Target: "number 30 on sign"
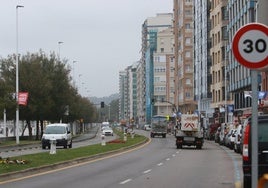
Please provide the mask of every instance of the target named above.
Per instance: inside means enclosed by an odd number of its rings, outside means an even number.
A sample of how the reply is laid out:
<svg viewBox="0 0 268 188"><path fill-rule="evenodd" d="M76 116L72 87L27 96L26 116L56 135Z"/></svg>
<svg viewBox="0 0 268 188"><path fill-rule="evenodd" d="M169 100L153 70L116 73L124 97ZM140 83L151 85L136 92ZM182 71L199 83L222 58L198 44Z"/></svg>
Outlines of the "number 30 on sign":
<svg viewBox="0 0 268 188"><path fill-rule="evenodd" d="M232 47L233 53L238 62L244 66L248 68L253 69L264 71L266 69L268 69L268 27L265 25L258 23L252 23L244 26L239 29L236 33L233 39Z"/></svg>

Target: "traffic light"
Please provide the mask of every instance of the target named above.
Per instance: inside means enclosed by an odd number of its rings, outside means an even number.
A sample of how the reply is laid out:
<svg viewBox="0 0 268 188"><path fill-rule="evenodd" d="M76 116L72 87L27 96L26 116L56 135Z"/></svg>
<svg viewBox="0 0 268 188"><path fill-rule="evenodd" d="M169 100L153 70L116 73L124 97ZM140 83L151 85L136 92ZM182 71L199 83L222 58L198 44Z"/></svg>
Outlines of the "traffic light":
<svg viewBox="0 0 268 188"><path fill-rule="evenodd" d="M104 108L104 104L105 106L104 102L101 102L101 108Z"/></svg>

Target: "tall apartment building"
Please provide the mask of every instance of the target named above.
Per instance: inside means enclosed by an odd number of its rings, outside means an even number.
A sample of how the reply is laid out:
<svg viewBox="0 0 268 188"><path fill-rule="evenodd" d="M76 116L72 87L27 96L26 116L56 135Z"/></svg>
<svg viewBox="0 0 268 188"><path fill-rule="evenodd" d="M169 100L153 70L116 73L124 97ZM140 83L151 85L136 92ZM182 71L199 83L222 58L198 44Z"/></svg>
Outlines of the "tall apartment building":
<svg viewBox="0 0 268 188"><path fill-rule="evenodd" d="M153 55L156 50L157 44L157 34L161 31L171 27L172 25L172 13L159 13L154 17L150 17L146 19L142 26L142 47L141 51L142 55L140 60L141 66L139 69L142 73L141 78L139 76L139 83L143 83L145 87L138 87L143 90L137 90L137 96L145 97L137 101L142 104L136 104L140 108L137 110L145 110L144 115L145 113L145 122L150 122L153 111L153 101L154 95L153 90L154 92L153 83ZM142 114L144 112L138 112L138 114ZM140 106L144 105L144 107ZM138 117L141 118L143 117Z"/></svg>
<svg viewBox="0 0 268 188"><path fill-rule="evenodd" d="M174 94L175 89L174 66L174 42L173 29L169 28L158 32L157 37L157 44L156 51L153 55L153 73L154 77L153 82L154 90L153 88L154 94L154 106L153 115L168 115L170 116L177 112L174 107L175 103L174 99L175 93Z"/></svg>
<svg viewBox="0 0 268 188"><path fill-rule="evenodd" d="M129 89L129 104L130 102L129 109L129 119L130 119L136 123L137 119L138 121L137 114L137 70L138 62L135 62L130 68L129 66L128 72L129 86L128 91Z"/></svg>
<svg viewBox="0 0 268 188"><path fill-rule="evenodd" d="M195 88L194 86L195 94L195 99L197 100L198 110L201 114L202 120L203 125L205 126L213 122L209 122L213 116L214 109L211 108L211 104L212 96L210 89L212 81L210 71L212 63L211 56L210 57L211 39L209 33L211 29L211 23L209 15L210 11L210 1L208 0L198 1L200 0L194 0L194 23L193 27L194 31L194 49L193 53L194 59L194 78Z"/></svg>
<svg viewBox="0 0 268 188"><path fill-rule="evenodd" d="M138 62L137 67L137 72L136 70L137 76L137 92L136 90L137 96L137 117L136 121L138 125L144 125L146 123L145 112L145 92L141 92L144 91L145 91L145 84L143 79L144 75L144 72L143 67L141 62Z"/></svg>
<svg viewBox="0 0 268 188"><path fill-rule="evenodd" d="M176 87L175 92L175 96L176 104L178 105L178 109L183 113L193 113L197 108L197 104L194 97L194 72L193 49L194 45L193 34L193 18L194 14L193 9L193 0L174 0L173 7L174 13L174 20L173 24L174 32L175 43L174 47L175 69L175 83Z"/></svg>
<svg viewBox="0 0 268 188"><path fill-rule="evenodd" d="M222 123L226 122L231 121L231 112L228 114L228 105L233 103L230 97L228 94L226 89L228 85L228 76L227 71L228 60L227 47L230 46L230 41L228 41L229 37L227 27L229 20L228 12L227 8L228 0L211 0L211 13L210 11L211 28L210 35L212 44L211 48L210 53L212 60L212 64L210 72L212 76L212 86L211 84L212 100L211 106L214 110L215 114L215 123ZM227 115L230 115L228 119Z"/></svg>
<svg viewBox="0 0 268 188"><path fill-rule="evenodd" d="M119 120L123 120L127 119L128 109L128 92L127 87L128 89L128 84L127 71L125 70L119 72Z"/></svg>
<svg viewBox="0 0 268 188"><path fill-rule="evenodd" d="M137 70L138 62L135 63L133 63L133 65L127 67L124 71L120 71L119 74L119 119L122 120L126 120L130 124L132 119L136 123L138 123L137 112Z"/></svg>

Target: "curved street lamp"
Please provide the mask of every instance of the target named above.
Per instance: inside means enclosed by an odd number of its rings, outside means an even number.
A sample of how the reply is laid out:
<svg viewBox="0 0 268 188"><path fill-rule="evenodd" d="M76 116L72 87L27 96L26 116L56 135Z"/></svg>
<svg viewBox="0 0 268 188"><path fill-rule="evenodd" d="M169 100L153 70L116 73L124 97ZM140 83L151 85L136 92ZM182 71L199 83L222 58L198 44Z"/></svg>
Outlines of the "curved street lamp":
<svg viewBox="0 0 268 188"><path fill-rule="evenodd" d="M61 59L60 58L60 50L61 44L63 44L62 40L61 42L60 40L58 43L59 52L58 53L59 58L58 56L60 62Z"/></svg>

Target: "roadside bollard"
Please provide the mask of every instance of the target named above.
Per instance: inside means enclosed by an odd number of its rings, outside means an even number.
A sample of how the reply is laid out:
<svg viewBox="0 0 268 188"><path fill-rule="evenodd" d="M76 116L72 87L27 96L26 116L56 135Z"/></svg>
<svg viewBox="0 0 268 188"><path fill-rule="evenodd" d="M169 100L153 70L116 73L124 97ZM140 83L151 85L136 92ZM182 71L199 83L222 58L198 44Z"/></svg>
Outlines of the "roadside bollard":
<svg viewBox="0 0 268 188"><path fill-rule="evenodd" d="M124 133L124 140L126 143L127 139L127 135L128 134Z"/></svg>
<svg viewBox="0 0 268 188"><path fill-rule="evenodd" d="M106 145L105 136L103 133L101 136L101 141L102 139L101 144L103 146L105 146Z"/></svg>
<svg viewBox="0 0 268 188"><path fill-rule="evenodd" d="M54 138L50 140L50 154L56 154L56 139Z"/></svg>
<svg viewBox="0 0 268 188"><path fill-rule="evenodd" d="M135 135L135 132L133 130L131 133L131 138L133 139Z"/></svg>

